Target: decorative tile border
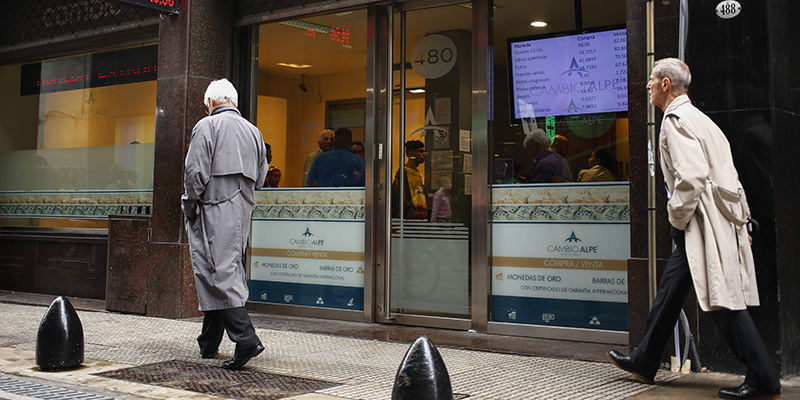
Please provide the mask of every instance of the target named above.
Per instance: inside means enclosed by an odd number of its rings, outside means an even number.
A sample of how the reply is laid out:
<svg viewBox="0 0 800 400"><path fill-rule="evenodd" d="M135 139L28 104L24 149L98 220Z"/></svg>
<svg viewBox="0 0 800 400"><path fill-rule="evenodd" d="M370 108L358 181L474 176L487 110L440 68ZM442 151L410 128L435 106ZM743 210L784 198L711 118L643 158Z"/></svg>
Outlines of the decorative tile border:
<svg viewBox="0 0 800 400"><path fill-rule="evenodd" d="M311 219L318 220L322 219L327 220L356 220L363 221L365 213L363 205L359 206L327 205L256 205L253 212L253 218L258 219Z"/></svg>
<svg viewBox="0 0 800 400"><path fill-rule="evenodd" d="M493 222L516 221L543 222L630 222L629 183L593 184L533 185L499 185L492 188L492 198L491 217Z"/></svg>
<svg viewBox="0 0 800 400"><path fill-rule="evenodd" d="M630 206L618 204L591 204L589 205L540 205L492 206L492 212L491 216L493 222L512 221L570 222L630 222Z"/></svg>
<svg viewBox="0 0 800 400"><path fill-rule="evenodd" d="M290 188L284 189L276 188L259 190L255 194L255 204L253 218L258 219L303 219L326 220L342 220L363 221L365 216L364 197L365 189L313 188Z"/></svg>
<svg viewBox="0 0 800 400"><path fill-rule="evenodd" d="M628 222L630 217L629 184L566 184L553 186L529 185L499 185L492 188L493 202L491 216L493 221L547 221ZM72 218L104 218L112 214L150 214L152 209L152 191L142 190L123 191L76 191L0 192L0 217ZM293 188L258 190L255 195L254 219L310 219L363 221L365 213L364 198L364 189L322 189Z"/></svg>
<svg viewBox="0 0 800 400"><path fill-rule="evenodd" d="M24 191L0 192L0 217L33 218L89 218L96 219L105 218L109 215L120 214L150 214L152 210L152 191L146 190L122 190L118 191Z"/></svg>

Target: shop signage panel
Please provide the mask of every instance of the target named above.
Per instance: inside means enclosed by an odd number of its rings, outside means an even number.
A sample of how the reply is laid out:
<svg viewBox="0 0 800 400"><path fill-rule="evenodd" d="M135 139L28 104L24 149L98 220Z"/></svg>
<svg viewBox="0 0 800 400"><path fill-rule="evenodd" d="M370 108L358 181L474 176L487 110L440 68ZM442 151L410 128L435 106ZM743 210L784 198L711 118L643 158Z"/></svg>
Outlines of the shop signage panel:
<svg viewBox="0 0 800 400"><path fill-rule="evenodd" d="M252 244L250 258L250 301L355 310L363 310L364 264L364 220L354 218L354 212L344 212L354 205L334 204L336 199L352 199L351 194L341 190L300 190L257 191L257 203L252 224ZM327 201L327 205L315 205L312 199ZM273 218L265 218L264 214L277 216ZM280 208L280 212L271 211L276 207ZM307 218L311 215L317 218Z"/></svg>
<svg viewBox="0 0 800 400"><path fill-rule="evenodd" d="M493 205L492 316L493 321L620 331L627 331L627 260L630 255L630 231L627 199L628 183L619 184L529 185L507 186L496 188L493 197L503 203Z"/></svg>

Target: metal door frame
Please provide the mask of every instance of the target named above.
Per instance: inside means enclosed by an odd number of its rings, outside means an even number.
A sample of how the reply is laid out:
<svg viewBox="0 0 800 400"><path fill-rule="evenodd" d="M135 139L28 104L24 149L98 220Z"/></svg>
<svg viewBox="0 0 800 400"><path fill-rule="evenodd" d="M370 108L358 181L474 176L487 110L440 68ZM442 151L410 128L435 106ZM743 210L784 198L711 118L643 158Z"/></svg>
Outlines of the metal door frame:
<svg viewBox="0 0 800 400"><path fill-rule="evenodd" d="M395 13L401 13L401 20L405 20L405 12L462 3L458 1L446 0L444 1L412 1L376 8L376 29L382 36L376 44L375 61L376 74L384 78L379 82L374 82L375 93L380 93L379 106L375 108L376 114L376 155L374 197L377 201L373 202L375 234L372 259L374 267L374 321L379 323L407 325L462 330L472 329L476 318L476 309L487 310L487 297L475 297L476 281L484 280L484 285L488 285L488 275L482 279L475 274L476 270L486 270L487 258L483 258L484 268L477 267L473 258L472 272L471 317L462 319L458 318L390 313L391 264L391 217L389 209L391 196L392 170L391 172L393 109L393 61L394 30L403 28L394 26ZM471 248L475 242L486 242L486 215L483 216L484 225L474 225L475 213L473 213L473 226ZM400 113L402 117L405 98L403 88L405 80L403 63L401 63ZM474 101L477 74L472 70L472 93ZM474 184L472 206L474 207L481 196L476 196ZM473 58L473 65L480 64L486 65L487 59L477 60ZM473 154L473 165L478 165L480 157ZM473 10L472 26L474 31L476 19ZM404 31L401 31L401 42L405 43ZM482 151L488 155L488 149L483 145ZM485 327L486 316L485 311L482 318ZM475 35L473 34L473 51L475 47ZM482 209L487 210L485 202ZM401 119L401 131L404 129ZM478 149L475 145L473 152Z"/></svg>

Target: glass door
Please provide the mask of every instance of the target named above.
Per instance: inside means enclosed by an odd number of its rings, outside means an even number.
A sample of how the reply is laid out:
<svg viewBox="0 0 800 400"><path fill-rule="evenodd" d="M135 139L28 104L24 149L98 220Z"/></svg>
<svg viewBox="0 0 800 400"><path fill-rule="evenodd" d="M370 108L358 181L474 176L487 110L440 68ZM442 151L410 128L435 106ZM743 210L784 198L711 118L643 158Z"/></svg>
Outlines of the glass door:
<svg viewBox="0 0 800 400"><path fill-rule="evenodd" d="M386 225L385 266L379 275L378 293L384 303L378 307L378 315L386 322L420 325L453 327L468 326L471 312L470 285L470 260L472 173L471 122L471 9L460 4L412 11L402 10L393 14L391 53L392 122L385 167L386 179Z"/></svg>

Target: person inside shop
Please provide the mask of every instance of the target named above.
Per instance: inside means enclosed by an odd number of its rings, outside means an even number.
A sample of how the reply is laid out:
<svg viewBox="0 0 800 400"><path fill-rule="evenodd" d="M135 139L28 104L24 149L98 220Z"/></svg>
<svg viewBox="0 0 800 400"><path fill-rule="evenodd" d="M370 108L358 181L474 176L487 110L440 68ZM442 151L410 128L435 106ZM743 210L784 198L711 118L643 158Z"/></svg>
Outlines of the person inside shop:
<svg viewBox="0 0 800 400"><path fill-rule="evenodd" d="M306 186L309 172L316 158L323 153L331 151L334 149L334 131L329 129L324 129L319 133L317 137L318 149L308 155L304 163L303 178L303 185Z"/></svg>
<svg viewBox="0 0 800 400"><path fill-rule="evenodd" d="M254 191L264 185L268 169L266 149L261 132L241 115L237 108L238 92L226 78L210 82L203 99L209 113L194 126L185 161L184 180L184 193L181 199L200 309L203 313L202 331L197 339L202 359L216 358L220 344L226 331L230 340L236 343L233 359L221 363L224 369L239 370L251 359L265 350L257 335L245 306L249 293L246 274L245 259L250 242L250 230Z"/></svg>
<svg viewBox="0 0 800 400"><path fill-rule="evenodd" d="M432 204L431 217L431 222L448 223L452 221L452 201L449 192L452 188L452 181L451 177L447 176L441 179L441 186L434 195Z"/></svg>
<svg viewBox="0 0 800 400"><path fill-rule="evenodd" d="M137 188L138 173L134 170L126 170L125 173L125 177L126 181L129 186L130 189Z"/></svg>
<svg viewBox="0 0 800 400"><path fill-rule="evenodd" d="M760 305L753 258L747 226L750 212L732 157L729 143L725 135L712 120L692 104L687 94L691 79L690 69L682 60L667 58L656 62L646 87L650 94L650 102L664 111L659 141L659 158L667 189L667 209L674 249L664 271L647 322L645 331L639 346L627 357L613 350L608 352L608 358L618 367L633 374L636 379L645 383L652 383L660 365L662 353L670 337L687 294L693 287L701 310L709 313L736 358L746 366L745 380L740 386L721 388L717 396L730 399L777 398L780 394L781 386L775 366L749 313L748 307Z"/></svg>
<svg viewBox="0 0 800 400"><path fill-rule="evenodd" d="M418 168L426 159L426 154L424 142L417 140L408 140L404 146L406 156L408 159L403 168L397 171L392 182L392 196L391 209L392 217L397 218L401 218L400 199L401 185L403 185L402 216L403 219L417 219L428 220L428 208L423 178Z"/></svg>
<svg viewBox="0 0 800 400"><path fill-rule="evenodd" d="M273 155L272 150L272 148L270 144L265 142L266 154L267 163L270 165L272 164Z"/></svg>
<svg viewBox="0 0 800 400"><path fill-rule="evenodd" d="M308 180L305 186L314 187L363 187L365 183L365 160L350 151L352 140L352 133L349 128L343 127L336 130L334 137L334 151L323 153L316 158L308 174Z"/></svg>
<svg viewBox="0 0 800 400"><path fill-rule="evenodd" d="M359 156L363 159L365 158L365 150L364 145L362 142L358 141L354 141L351 146L350 151L355 154Z"/></svg>
<svg viewBox="0 0 800 400"><path fill-rule="evenodd" d="M514 163L513 170L513 175L515 180L515 184L519 183L523 183L527 182L527 178L522 174L523 169L523 165L519 163Z"/></svg>
<svg viewBox="0 0 800 400"><path fill-rule="evenodd" d="M130 176L127 172L126 168L121 164L118 163L113 165L110 169L110 174L112 178L112 182L105 187L105 189L109 190L130 189L134 187L133 183L129 181Z"/></svg>
<svg viewBox="0 0 800 400"><path fill-rule="evenodd" d="M588 164L590 168L579 171L577 182L615 181L619 179L618 171L619 169L619 165L613 155L605 149L600 149L592 152L588 160Z"/></svg>
<svg viewBox="0 0 800 400"><path fill-rule="evenodd" d="M554 135L552 143L550 147L550 151L555 153L559 157L562 164L563 172L564 177L567 182L571 182L573 178L572 170L570 165L566 158L568 156L570 149L570 143L568 138L559 134Z"/></svg>
<svg viewBox="0 0 800 400"><path fill-rule="evenodd" d="M522 176L522 172L523 166L519 163L514 163L512 168L512 161L507 159L504 163L504 169L501 177L494 182L497 184L514 184L525 183L526 179Z"/></svg>
<svg viewBox="0 0 800 400"><path fill-rule="evenodd" d="M550 150L551 140L543 129L535 129L526 135L523 145L527 152L534 157L532 172L528 182L533 183L560 183L566 181L564 174L563 165L561 161L562 157Z"/></svg>
<svg viewBox="0 0 800 400"><path fill-rule="evenodd" d="M279 187L280 182L282 175L281 170L274 166L270 166L267 175L266 182L266 186L271 188L275 188Z"/></svg>

